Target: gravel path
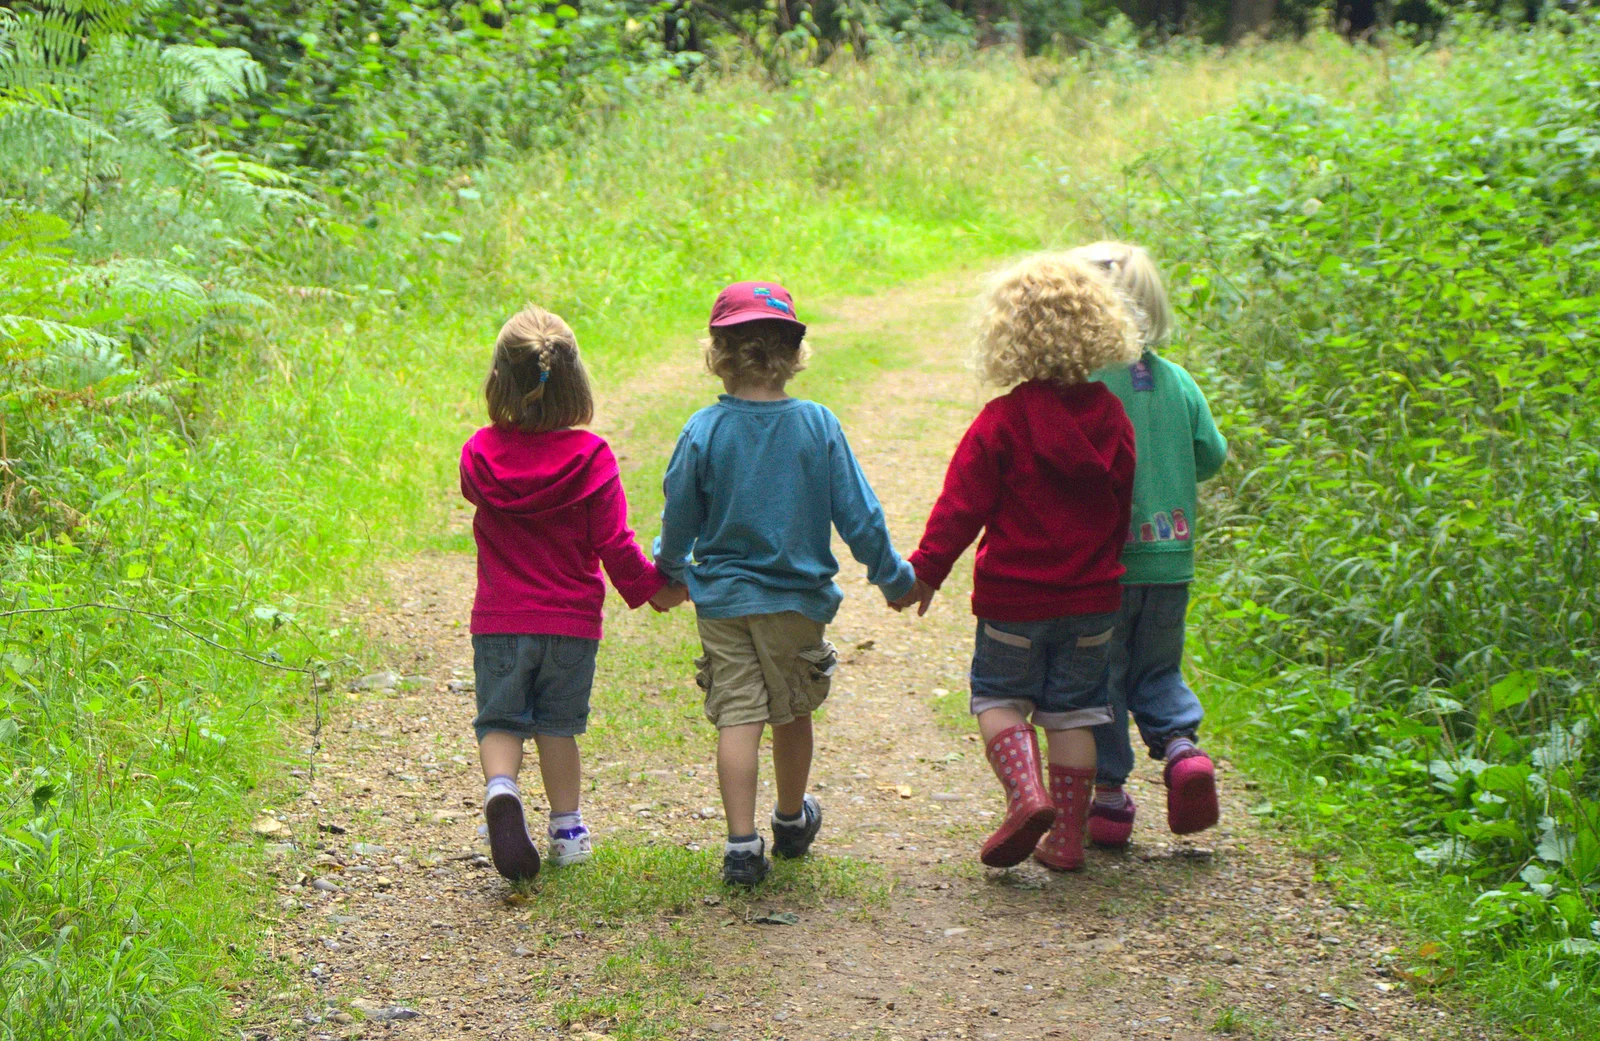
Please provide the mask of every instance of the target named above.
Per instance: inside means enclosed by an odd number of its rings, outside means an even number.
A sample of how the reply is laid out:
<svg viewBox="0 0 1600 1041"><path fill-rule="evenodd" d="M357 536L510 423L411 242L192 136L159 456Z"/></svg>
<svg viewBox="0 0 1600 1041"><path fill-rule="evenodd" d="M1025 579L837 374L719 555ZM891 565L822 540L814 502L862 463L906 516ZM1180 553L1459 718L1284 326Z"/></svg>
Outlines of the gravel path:
<svg viewBox="0 0 1600 1041"><path fill-rule="evenodd" d="M410 680L393 689L337 695L314 778L275 814L284 824L275 905L264 910L263 946L287 967L281 988L239 1008L246 1037L543 1038L553 1037L922 1038L1466 1038L1480 1035L1415 998L1385 967L1395 951L1384 929L1313 882L1313 867L1246 810L1260 798L1231 763L1219 762L1224 820L1191 843L1166 833L1158 764L1142 762L1130 787L1141 811L1133 849L1121 855L1092 852L1086 873L1058 878L1031 864L1006 873L983 870L974 854L1002 801L963 709L972 624L965 600L967 563L924 621L891 614L843 551L846 604L830 634L845 658L820 726L815 786L828 815L815 860L749 899L724 892L715 877L721 828L712 746L687 668L692 617L627 613L613 599L587 759L586 815L596 832L600 861L515 893L489 869L476 829L481 788L470 731L472 695L453 688L472 675L466 624L475 575L468 554L405 561L390 574L391 598L352 607L395 650L389 668ZM963 363L965 316L977 282L964 274L841 305L811 333L820 357L875 341L909 345L913 364L888 371L842 412L847 431L883 501L903 552L913 545L955 442L983 399ZM711 391L679 364L640 381L653 395ZM601 430L623 439L631 391L624 389L602 408ZM632 442L626 452L642 459L671 445ZM759 916L788 911L794 924L762 924ZM523 778L538 805L536 773ZM636 516L645 539L654 521Z"/></svg>

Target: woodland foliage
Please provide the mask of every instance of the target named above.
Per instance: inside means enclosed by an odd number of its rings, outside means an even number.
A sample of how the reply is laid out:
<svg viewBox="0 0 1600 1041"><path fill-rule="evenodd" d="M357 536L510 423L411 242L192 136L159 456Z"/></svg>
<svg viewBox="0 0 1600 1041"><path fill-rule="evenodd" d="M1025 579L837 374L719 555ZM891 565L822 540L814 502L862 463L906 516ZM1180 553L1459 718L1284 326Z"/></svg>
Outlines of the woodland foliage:
<svg viewBox="0 0 1600 1041"><path fill-rule="evenodd" d="M591 308L643 315L686 279L745 262L744 245L718 230L744 219L782 226L831 263L877 269L882 253L996 255L1048 239L1035 221L990 228L1001 198L987 160L985 91L1031 107L1061 84L1089 107L1029 133L1064 141L1183 62L1212 61L1234 14L1218 5L983 4L926 0L412 3L393 0L30 0L0 4L0 1037L214 1037L222 978L284 972L228 945L255 877L226 836L282 733L284 715L303 709L311 748L331 664L353 645L334 620L311 627L297 598L332 587L374 540L340 469L402 466L413 392L441 363L398 335L406 314L449 327L465 293L521 293L495 279L495 256L545 250L547 283ZM1314 37L1318 62L1378 71L1379 86L1349 102L1278 86L1186 131L1102 184L1059 162L1052 142L1023 134L1004 144L1030 207L1060 206L1155 249L1172 275L1194 350L1241 460L1218 500L1203 670L1251 706L1251 746L1307 788L1261 816L1303 814L1332 844L1379 842L1394 892L1439 896L1423 922L1445 945L1395 970L1427 987L1455 970L1497 983L1496 1002L1556 1032L1594 1009L1600 968L1600 770L1597 765L1600 443L1594 401L1600 79L1593 14L1516 10L1511 26L1466 21L1413 45L1400 32L1367 49ZM1278 24L1308 26L1345 10L1281 5ZM881 62L856 93L827 87L842 67ZM994 73L996 52L1045 55Z"/></svg>

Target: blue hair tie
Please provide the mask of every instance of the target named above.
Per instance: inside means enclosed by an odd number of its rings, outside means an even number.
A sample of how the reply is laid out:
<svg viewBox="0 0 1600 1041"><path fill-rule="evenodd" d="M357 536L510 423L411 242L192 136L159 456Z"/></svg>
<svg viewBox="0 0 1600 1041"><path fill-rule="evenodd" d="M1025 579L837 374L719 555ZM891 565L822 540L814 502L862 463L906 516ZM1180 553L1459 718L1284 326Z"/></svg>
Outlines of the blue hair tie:
<svg viewBox="0 0 1600 1041"><path fill-rule="evenodd" d="M550 374L548 370L540 372L539 382L543 384L547 382Z"/></svg>

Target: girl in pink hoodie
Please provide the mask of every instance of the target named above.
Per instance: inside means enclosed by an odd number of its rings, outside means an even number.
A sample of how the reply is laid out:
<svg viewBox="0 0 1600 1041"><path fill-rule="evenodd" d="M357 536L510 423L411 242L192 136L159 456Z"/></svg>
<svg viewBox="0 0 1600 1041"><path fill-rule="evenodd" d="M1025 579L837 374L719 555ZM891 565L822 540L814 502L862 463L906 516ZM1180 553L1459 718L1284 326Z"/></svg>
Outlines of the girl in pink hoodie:
<svg viewBox="0 0 1600 1041"><path fill-rule="evenodd" d="M474 533L478 551L478 585L471 621L478 714L474 721L487 788L484 807L494 865L509 880L532 878L540 868L540 855L528 832L517 782L526 738L534 738L550 810L549 859L557 866L588 861L592 844L580 812L581 762L576 739L586 728L605 594L601 565L631 608L648 602L661 611L684 601L683 587L673 587L641 551L627 522L627 505L615 457L602 437L576 428L591 421L594 403L573 331L560 317L530 304L501 328L484 391L491 425L478 430L463 446L460 469L462 495L476 506Z"/></svg>

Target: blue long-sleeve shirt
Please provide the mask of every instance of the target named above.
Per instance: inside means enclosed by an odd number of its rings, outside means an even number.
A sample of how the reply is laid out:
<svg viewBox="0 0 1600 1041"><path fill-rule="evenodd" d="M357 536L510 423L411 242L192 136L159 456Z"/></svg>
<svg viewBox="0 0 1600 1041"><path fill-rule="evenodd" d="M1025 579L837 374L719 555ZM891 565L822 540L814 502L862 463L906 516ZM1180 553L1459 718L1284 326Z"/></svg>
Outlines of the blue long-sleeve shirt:
<svg viewBox="0 0 1600 1041"><path fill-rule="evenodd" d="M664 479L665 505L656 550L657 566L675 581L687 584L699 615L715 619L793 610L824 624L831 622L843 597L833 579L840 568L831 551L831 528L836 527L855 559L867 567L868 577L891 601L910 591L915 573L893 548L882 509L850 449L837 418L825 407L806 400L753 401L721 394L718 403L693 414L680 435Z"/></svg>

